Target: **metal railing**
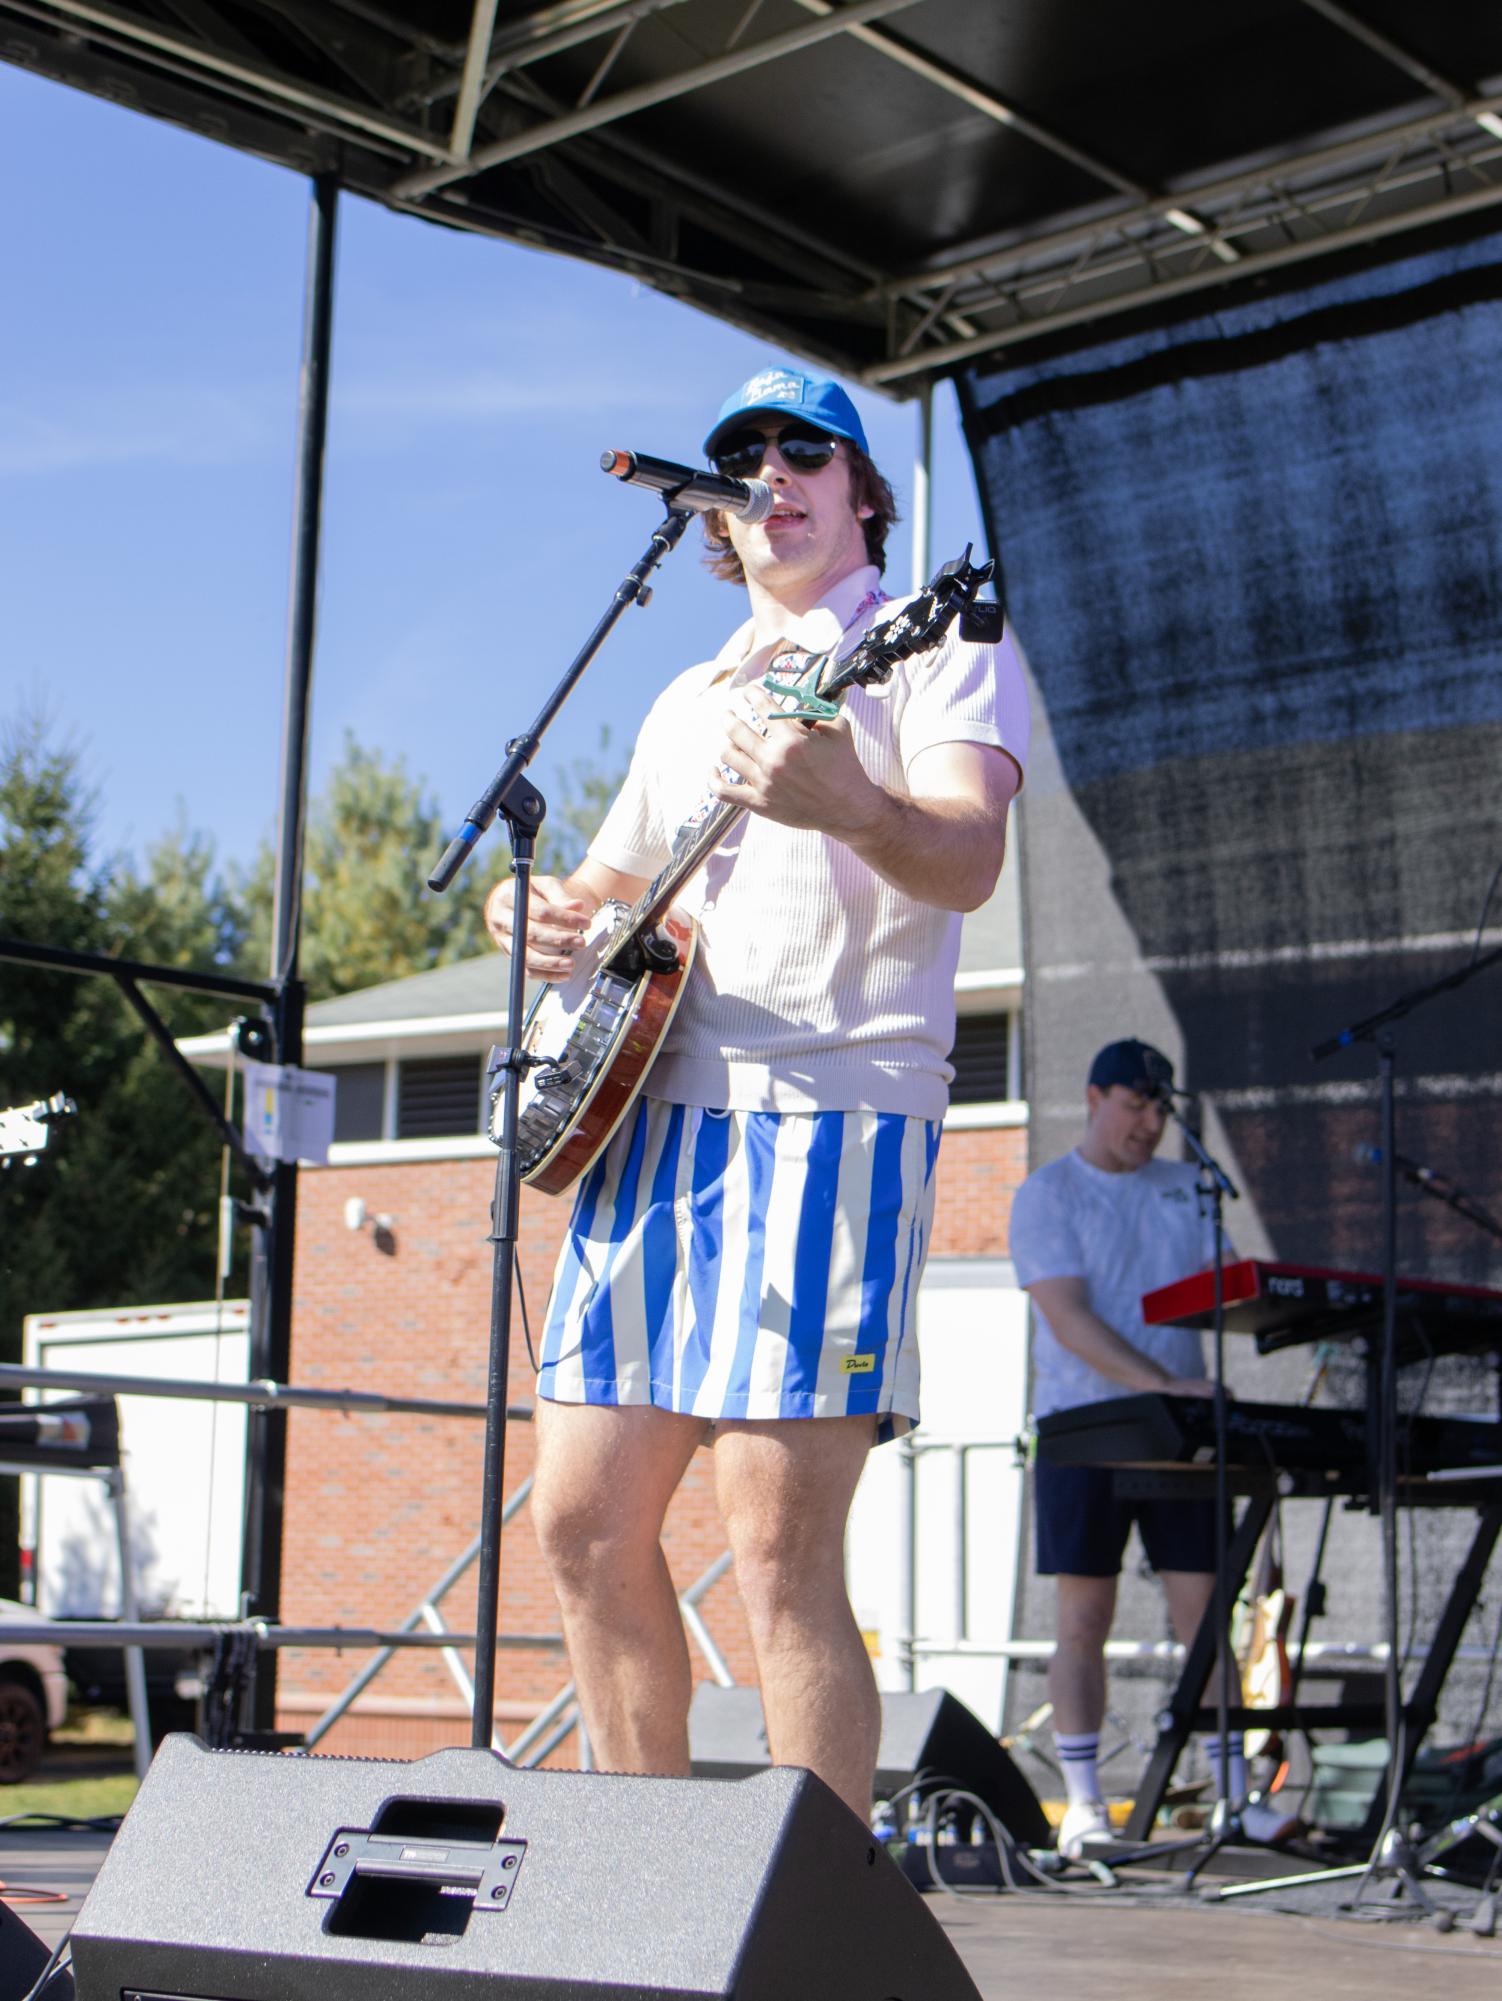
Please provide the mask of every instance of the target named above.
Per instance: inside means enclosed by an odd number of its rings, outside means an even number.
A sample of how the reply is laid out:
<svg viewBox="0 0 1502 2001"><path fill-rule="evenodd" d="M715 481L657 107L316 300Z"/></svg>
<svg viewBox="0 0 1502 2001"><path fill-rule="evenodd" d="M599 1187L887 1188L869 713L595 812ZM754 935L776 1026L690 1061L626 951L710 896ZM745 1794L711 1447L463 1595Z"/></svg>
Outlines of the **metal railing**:
<svg viewBox="0 0 1502 2001"><path fill-rule="evenodd" d="M1028 1440L1021 1434L999 1439L928 1437L910 1433L897 1442L906 1472L903 1541L906 1558L900 1575L903 1624L897 1636L898 1656L909 1688L915 1687L921 1661L941 1657L1031 1662L1048 1661L1056 1648L1054 1638L974 1641L969 1637L968 1560L970 1541L968 1466L971 1453L1002 1450L1014 1452L1019 1471L1027 1464ZM953 1588L954 1630L952 1638L922 1634L917 1631L918 1460L927 1455L950 1455L955 1459ZM1386 1662L1390 1650L1386 1641L1311 1640L1301 1649L1301 1661L1326 1665L1378 1666ZM1108 1661L1170 1667L1181 1666L1186 1650L1181 1642L1166 1640L1108 1640L1105 1650ZM1490 1645L1474 1644L1456 1647L1453 1659L1487 1662L1493 1658ZM1417 1644L1403 1649L1404 1662L1423 1662L1429 1649Z"/></svg>
<svg viewBox="0 0 1502 2001"><path fill-rule="evenodd" d="M142 1649L216 1650L238 1637L260 1650L299 1648L342 1651L370 1648L373 1653L304 1733L308 1749L321 1741L402 1649L437 1650L467 1709L473 1711L474 1683L461 1651L474 1648L476 1635L447 1627L440 1603L477 1559L481 1541L477 1534L395 1628L290 1625L258 1619L140 1621L121 1475L112 1482L121 1577L122 1619L5 1620L3 1635L17 1645L120 1646L126 1654L129 1708L135 1733L137 1770L143 1775L151 1743ZM484 1420L485 1405L347 1390L307 1389L265 1380L240 1385L0 1364L0 1388L36 1388L220 1402L258 1408L304 1408L352 1414L388 1413ZM493 1729L491 1746L511 1761L539 1764L577 1728L588 1761L587 1743L574 1685L571 1680L549 1699L508 1747ZM702 1617L701 1603L732 1562L726 1550L678 1597L686 1630L719 1685L734 1686L734 1676ZM508 1651L565 1651L562 1633L498 1633L497 1648ZM503 1529L527 1503L533 1484L530 1474L503 1504ZM12 1470L43 1477L57 1470L109 1480L118 1469L56 1469L29 1464ZM507 1419L529 1423L533 1413L530 1405L510 1405Z"/></svg>
<svg viewBox="0 0 1502 2001"><path fill-rule="evenodd" d="M1015 1455L1019 1466L1025 1463L1025 1440L1016 1435L991 1440L932 1436L909 1432L896 1443L905 1476L902 1505L903 1527L899 1581L900 1624L894 1640L899 1668L908 1689L916 1689L919 1666L926 1658L961 1655L1007 1659L1010 1643L976 1643L969 1640L969 1603L968 1572L970 1541L968 1474L972 1454L1007 1450ZM938 1639L918 1632L918 1556L919 1544L918 1460L942 1454L954 1460L952 1585L953 1639Z"/></svg>

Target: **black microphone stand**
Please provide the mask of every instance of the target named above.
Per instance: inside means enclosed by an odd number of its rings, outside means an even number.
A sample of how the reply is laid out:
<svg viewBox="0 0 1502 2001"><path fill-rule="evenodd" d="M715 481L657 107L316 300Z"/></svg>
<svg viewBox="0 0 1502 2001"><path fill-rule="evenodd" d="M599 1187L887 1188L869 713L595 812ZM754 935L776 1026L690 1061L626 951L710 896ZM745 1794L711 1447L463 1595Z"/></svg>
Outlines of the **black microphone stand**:
<svg viewBox="0 0 1502 2001"><path fill-rule="evenodd" d="M666 494L667 512L643 554L617 587L612 602L527 731L507 744L507 759L474 806L427 881L434 891L446 890L497 813L506 823L516 881L512 918L505 1047L491 1050L488 1067L493 1093L499 1078L500 1113L496 1178L490 1238L493 1254L486 1424L482 1472L482 1500L471 1743L474 1748L492 1748L496 1651L498 1638L501 1522L504 1500L504 1452L513 1283L519 1228L520 1181L515 1169L520 1080L530 1061L520 1045L526 986L525 947L535 841L545 814L545 800L524 774L551 723L628 604L649 602L648 576L681 539L694 510L673 507L673 494Z"/></svg>
<svg viewBox="0 0 1502 2001"><path fill-rule="evenodd" d="M1217 1707L1218 1744L1217 1802L1210 1824L1211 1840L1185 1876L1186 1889L1222 1846L1242 1834L1238 1803L1231 1797L1229 1735L1231 1696L1230 1591L1228 1568L1230 1517L1227 1396L1225 1376L1224 1266L1224 1200L1239 1200L1239 1191L1174 1103L1172 1091L1165 1088L1160 1100L1198 1164L1200 1213L1211 1218L1213 1237L1213 1411L1216 1454L1215 1487L1215 1581L1212 1605L1218 1644Z"/></svg>
<svg viewBox="0 0 1502 2001"><path fill-rule="evenodd" d="M1502 1242L1502 1222L1490 1214L1475 1198L1442 1175L1395 1150L1392 1164L1399 1174L1426 1196L1444 1204L1475 1226Z"/></svg>
<svg viewBox="0 0 1502 2001"><path fill-rule="evenodd" d="M1165 1082L1153 1093L1185 1140L1199 1167L1198 1194L1201 1215L1210 1214L1213 1231L1213 1419L1216 1453L1215 1490L1215 1582L1211 1613L1218 1636L1217 1725L1219 1736L1216 1805L1207 1831L1175 1843L1149 1842L1128 1851L1111 1852L1108 1866L1113 1869L1144 1861L1162 1863L1171 1857L1202 1850L1185 1877L1186 1890L1219 1850L1243 1831L1231 1793L1229 1772L1230 1638L1228 1427L1224 1348L1224 1199L1239 1200L1239 1191L1173 1102L1175 1092Z"/></svg>

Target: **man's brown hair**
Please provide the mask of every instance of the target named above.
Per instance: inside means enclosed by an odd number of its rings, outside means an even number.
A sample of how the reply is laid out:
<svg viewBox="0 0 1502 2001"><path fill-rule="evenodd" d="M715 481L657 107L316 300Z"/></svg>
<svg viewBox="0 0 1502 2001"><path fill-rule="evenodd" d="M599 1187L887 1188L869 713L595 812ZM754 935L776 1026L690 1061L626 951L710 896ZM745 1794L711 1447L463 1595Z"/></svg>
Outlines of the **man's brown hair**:
<svg viewBox="0 0 1502 2001"><path fill-rule="evenodd" d="M884 570L887 534L900 517L892 487L865 451L851 441L844 441L843 456L848 469L850 501L854 508L869 507L872 514L862 522L868 561L879 570ZM746 576L739 556L730 542L724 511L712 510L702 516L706 549L706 564L713 575L727 581L744 584Z"/></svg>

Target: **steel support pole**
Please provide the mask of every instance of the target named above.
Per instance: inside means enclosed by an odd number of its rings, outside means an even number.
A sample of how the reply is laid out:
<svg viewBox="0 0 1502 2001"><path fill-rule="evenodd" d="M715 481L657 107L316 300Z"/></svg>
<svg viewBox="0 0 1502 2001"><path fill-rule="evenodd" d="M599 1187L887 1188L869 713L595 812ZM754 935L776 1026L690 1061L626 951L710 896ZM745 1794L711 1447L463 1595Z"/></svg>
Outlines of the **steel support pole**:
<svg viewBox="0 0 1502 2001"><path fill-rule="evenodd" d="M897 1548L898 1569L897 1592L900 1626L895 1638L895 1652L905 1688L910 1691L917 1689L917 1560L918 1542L917 1451L908 1432L897 1443L902 1480L900 1508L900 1530Z"/></svg>
<svg viewBox="0 0 1502 2001"><path fill-rule="evenodd" d="M124 1467L116 1465L104 1475L114 1517L120 1578L120 1619L129 1626L140 1622L140 1609L136 1586L131 1516ZM144 1780L152 1757L153 1749L143 1651L139 1646L125 1646L123 1652L128 1709L133 1728L133 1756L137 1778Z"/></svg>
<svg viewBox="0 0 1502 2001"><path fill-rule="evenodd" d="M917 435L913 479L912 536L912 590L919 593L927 582L930 574L932 538L933 412L933 384L925 380L917 400Z"/></svg>
<svg viewBox="0 0 1502 2001"><path fill-rule="evenodd" d="M310 699L314 646L332 319L338 179L333 173L314 178L310 208L282 742L271 974L278 991L273 1009L276 1062L296 1065L302 1061L305 993L299 971ZM242 1581L243 1609L260 1619L279 1621L287 1423L284 1411L256 1410L250 1415L247 1444L246 1527ZM297 1165L279 1163L254 1262L250 1376L285 1382L290 1372ZM277 1670L273 1659L255 1664L248 1679L242 1725L262 1730L274 1727Z"/></svg>

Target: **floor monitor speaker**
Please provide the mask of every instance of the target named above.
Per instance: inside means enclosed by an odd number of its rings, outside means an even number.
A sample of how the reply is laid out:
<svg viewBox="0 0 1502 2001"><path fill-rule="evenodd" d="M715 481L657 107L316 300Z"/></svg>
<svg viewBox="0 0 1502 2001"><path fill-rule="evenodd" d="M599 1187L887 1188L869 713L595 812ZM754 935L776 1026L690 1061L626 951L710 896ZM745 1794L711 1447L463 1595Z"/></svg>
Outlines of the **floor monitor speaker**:
<svg viewBox="0 0 1502 2001"><path fill-rule="evenodd" d="M853 1814L808 1771L771 1769L737 1783L514 1769L484 1750L444 1750L414 1763L206 1750L195 1737L165 1739L76 1922L71 1940L79 2001L211 1996L222 2001L708 2001L980 2001L975 1985L923 1900Z"/></svg>
<svg viewBox="0 0 1502 2001"><path fill-rule="evenodd" d="M0 1901L0 2001L24 2001L45 1969L51 1956L50 1950L9 1906ZM65 1972L47 1984L48 2001L61 2001L64 1994L71 1994L71 1985Z"/></svg>
<svg viewBox="0 0 1502 2001"><path fill-rule="evenodd" d="M1014 1841L1023 1846L1052 1846L1052 1831L1031 1786L997 1739L967 1707L945 1689L883 1694L875 1791L880 1799L914 1786L924 1796L935 1790L962 1789L981 1798ZM707 1682L696 1688L690 1714L690 1746L694 1772L707 1777L734 1778L769 1767L769 1753L759 1691L753 1687L723 1688Z"/></svg>

